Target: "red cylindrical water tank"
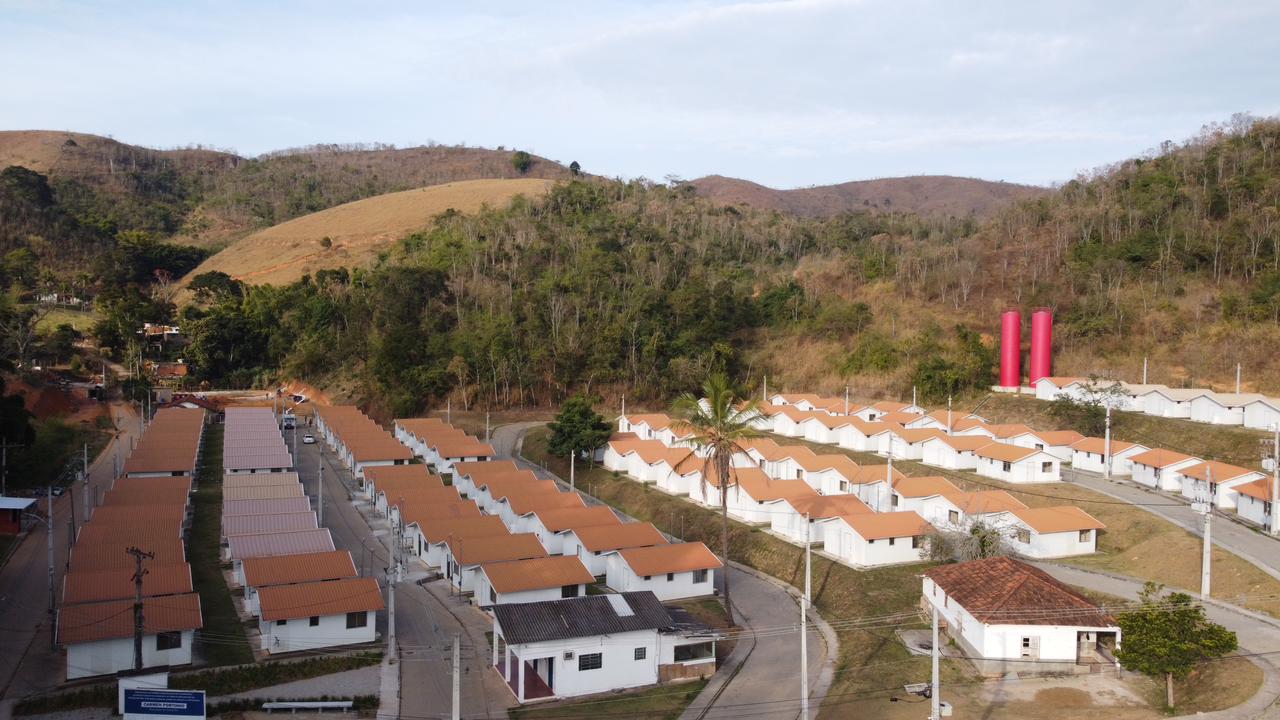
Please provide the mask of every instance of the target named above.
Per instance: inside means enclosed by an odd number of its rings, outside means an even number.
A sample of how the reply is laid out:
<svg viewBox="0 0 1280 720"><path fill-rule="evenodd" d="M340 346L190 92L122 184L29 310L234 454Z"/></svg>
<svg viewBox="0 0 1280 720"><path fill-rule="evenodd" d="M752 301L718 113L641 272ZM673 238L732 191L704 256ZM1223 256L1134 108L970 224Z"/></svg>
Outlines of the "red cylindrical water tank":
<svg viewBox="0 0 1280 720"><path fill-rule="evenodd" d="M1032 315L1032 333L1030 357L1029 382L1033 385L1038 379L1052 375L1052 312L1046 308L1042 308L1035 311Z"/></svg>
<svg viewBox="0 0 1280 720"><path fill-rule="evenodd" d="M1021 319L1020 312L1016 310L1003 312L1002 318L1000 358L1000 387L1019 387L1021 378Z"/></svg>

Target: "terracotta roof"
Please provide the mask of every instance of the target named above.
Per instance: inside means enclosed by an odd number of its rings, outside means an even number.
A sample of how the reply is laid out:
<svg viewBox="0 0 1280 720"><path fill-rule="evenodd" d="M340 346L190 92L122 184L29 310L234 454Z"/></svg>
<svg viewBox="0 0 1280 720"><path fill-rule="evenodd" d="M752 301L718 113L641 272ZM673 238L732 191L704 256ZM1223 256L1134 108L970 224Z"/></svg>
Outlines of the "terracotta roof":
<svg viewBox="0 0 1280 720"><path fill-rule="evenodd" d="M1241 494L1249 496L1265 502L1272 502L1271 489L1271 478L1261 478L1256 480L1236 486L1234 489Z"/></svg>
<svg viewBox="0 0 1280 720"><path fill-rule="evenodd" d="M134 633L133 599L83 604L64 604L58 612L58 640L64 644L73 644L120 638L131 638ZM199 629L202 625L201 607L198 593L143 598L144 635L152 635L162 632Z"/></svg>
<svg viewBox="0 0 1280 720"><path fill-rule="evenodd" d="M887 400L874 403L870 407L883 412L902 412L912 406L908 403Z"/></svg>
<svg viewBox="0 0 1280 720"><path fill-rule="evenodd" d="M910 498L929 497L941 495L949 495L961 493L959 488L942 476L905 476L895 480L893 487L894 491L903 497Z"/></svg>
<svg viewBox="0 0 1280 720"><path fill-rule="evenodd" d="M65 575L62 602L68 604L128 599L135 598L134 567L120 567L113 569L72 572ZM143 595L147 597L191 593L193 589L190 565L186 563L157 564L144 560Z"/></svg>
<svg viewBox="0 0 1280 720"><path fill-rule="evenodd" d="M120 568L135 568L134 558L127 553L126 549L136 543L126 540L116 540L108 543L77 544L73 546L71 553L70 571L74 572L115 569ZM178 564L186 562L184 542L179 538L175 537L149 544L142 549L155 554L154 563L159 564Z"/></svg>
<svg viewBox="0 0 1280 720"><path fill-rule="evenodd" d="M429 543L438 543L445 542L450 538L473 538L489 536L506 536L510 533L503 521L498 516L482 516L477 517L435 521L427 524L421 528L423 534Z"/></svg>
<svg viewBox="0 0 1280 720"><path fill-rule="evenodd" d="M555 481L538 479L532 471L526 470L521 470L511 474L495 475L476 480L477 490L486 490L493 499L499 499L508 491L520 488L531 489L536 488L555 489Z"/></svg>
<svg viewBox="0 0 1280 720"><path fill-rule="evenodd" d="M586 506L580 496L574 492L538 492L517 492L509 493L500 501L509 506L514 514L523 515L538 510L547 510L561 508L578 508Z"/></svg>
<svg viewBox="0 0 1280 720"><path fill-rule="evenodd" d="M993 442L990 438L982 435L965 436L949 435L943 434L930 439L930 441L937 441L945 444L957 451L963 452L967 451L972 452Z"/></svg>
<svg viewBox="0 0 1280 720"><path fill-rule="evenodd" d="M450 551L458 565L473 565L533 558L548 557L547 552L534 533L519 533L500 536L465 538L454 538L449 541Z"/></svg>
<svg viewBox="0 0 1280 720"><path fill-rule="evenodd" d="M1069 446L1085 437L1082 434L1071 430L1061 430L1059 431L1033 431L1029 434L1043 441L1046 445L1053 446Z"/></svg>
<svg viewBox="0 0 1280 720"><path fill-rule="evenodd" d="M800 514L808 513L811 519L821 519L872 512L873 511L854 495L817 495L809 497L794 499L787 502Z"/></svg>
<svg viewBox="0 0 1280 720"><path fill-rule="evenodd" d="M499 593L508 593L594 583L594 577L576 556L555 556L486 564L481 566L492 587Z"/></svg>
<svg viewBox="0 0 1280 720"><path fill-rule="evenodd" d="M1106 442L1105 438L1093 437L1084 437L1071 445L1072 450L1081 452L1103 454L1106 449ZM1117 440L1112 437L1111 444L1111 448L1112 456L1135 447L1141 447L1136 444Z"/></svg>
<svg viewBox="0 0 1280 720"><path fill-rule="evenodd" d="M623 549L618 553L637 576L649 576L703 569L721 568L723 564L702 542L692 542Z"/></svg>
<svg viewBox="0 0 1280 720"><path fill-rule="evenodd" d="M673 421L671 417L662 413L648 413L646 414L632 414L624 415L630 425L647 424L651 429L658 430L669 427Z"/></svg>
<svg viewBox="0 0 1280 720"><path fill-rule="evenodd" d="M918 414L902 411L895 411L886 413L876 418L877 422L896 425L903 425L919 418Z"/></svg>
<svg viewBox="0 0 1280 720"><path fill-rule="evenodd" d="M114 505L98 507L92 511L91 524L102 525L137 525L147 523L176 524L180 526L186 515L186 505L172 504L168 505Z"/></svg>
<svg viewBox="0 0 1280 720"><path fill-rule="evenodd" d="M1169 450L1161 449L1152 449L1128 458L1134 463L1158 468L1162 468L1188 461L1199 461L1198 458Z"/></svg>
<svg viewBox="0 0 1280 720"><path fill-rule="evenodd" d="M736 473L739 489L753 499L760 502L766 502L778 500L791 500L816 496L817 492L803 480L782 480L771 478L762 472L743 472Z"/></svg>
<svg viewBox="0 0 1280 720"><path fill-rule="evenodd" d="M482 514L475 503L460 499L455 502L443 503L407 503L401 510L402 521L407 524L416 524L420 526L433 522L442 520L481 517Z"/></svg>
<svg viewBox="0 0 1280 720"><path fill-rule="evenodd" d="M371 466L364 469L364 480L377 484L390 481L419 482L424 484L439 485L443 484L442 480L428 471L426 464L408 464L406 465Z"/></svg>
<svg viewBox="0 0 1280 720"><path fill-rule="evenodd" d="M1008 423L1004 424L985 424L984 427L995 435L996 438L1002 439L1009 438L1029 432L1034 432L1034 430L1025 424L1015 423Z"/></svg>
<svg viewBox="0 0 1280 720"><path fill-rule="evenodd" d="M490 460L488 461L470 461L455 463L453 467L455 475L467 475L473 478L479 478L494 474L514 472L520 469L514 461L508 460Z"/></svg>
<svg viewBox="0 0 1280 720"><path fill-rule="evenodd" d="M375 490L377 496L383 498L391 506L397 507L415 504L444 503L451 503L462 499L456 490L449 486L432 487L428 486L417 486L415 487L395 487L385 490L380 488Z"/></svg>
<svg viewBox="0 0 1280 720"><path fill-rule="evenodd" d="M460 457L491 457L496 454L492 445L481 441L468 435L463 437L442 439L430 444L431 448L443 458Z"/></svg>
<svg viewBox="0 0 1280 720"><path fill-rule="evenodd" d="M266 622L316 616L342 615L352 612L381 610L385 607L377 579L356 577L336 580L260 587L257 592L261 619Z"/></svg>
<svg viewBox="0 0 1280 720"><path fill-rule="evenodd" d="M593 552L635 547L646 547L656 545L667 544L668 540L649 522L635 522L612 526L596 526L577 528L573 530L580 544L587 550Z"/></svg>
<svg viewBox="0 0 1280 720"><path fill-rule="evenodd" d="M344 549L324 552L299 554L284 556L270 556L244 559L243 567L246 585L254 587L357 577L357 573L350 553Z"/></svg>
<svg viewBox="0 0 1280 720"><path fill-rule="evenodd" d="M974 451L976 456L1006 462L1016 462L1042 452L1033 448L1026 448L1001 442L992 442Z"/></svg>
<svg viewBox="0 0 1280 720"><path fill-rule="evenodd" d="M847 479L858 474L859 466L853 459L846 455L840 454L828 454L826 455L816 455L797 460L804 469L810 472L821 472L827 470L834 470L839 474Z"/></svg>
<svg viewBox="0 0 1280 720"><path fill-rule="evenodd" d="M1012 514L1038 533L1051 533L1095 529L1104 529L1105 525L1088 513L1075 506L1057 506L1053 507L1025 508L1011 510Z"/></svg>
<svg viewBox="0 0 1280 720"><path fill-rule="evenodd" d="M894 430L892 433L910 444L921 442L937 437L946 436L942 430L934 428L919 428L911 429L903 428Z"/></svg>
<svg viewBox="0 0 1280 720"><path fill-rule="evenodd" d="M556 532L583 527L607 525L620 525L621 521L609 506L578 507L536 510L533 514L546 529L551 532Z"/></svg>
<svg viewBox="0 0 1280 720"><path fill-rule="evenodd" d="M1178 470L1181 475L1207 481L1211 470L1212 479L1215 484L1225 482L1248 475L1261 474L1261 472L1217 461L1207 461Z"/></svg>
<svg viewBox="0 0 1280 720"><path fill-rule="evenodd" d="M851 484L867 484L884 481L889 477L896 480L907 476L895 467L890 474L890 467L887 463L875 465L861 465L853 475L846 478Z"/></svg>
<svg viewBox="0 0 1280 720"><path fill-rule="evenodd" d="M966 514L985 514L1023 509L1028 507L1006 491L1000 490L986 490L964 493L953 493L944 495L949 501Z"/></svg>
<svg viewBox="0 0 1280 720"><path fill-rule="evenodd" d="M935 567L925 571L925 575L934 581L948 596L981 622L991 624L1030 625L1073 625L1089 627L1112 627L1116 621L1088 599L1035 567L1008 557L997 557Z"/></svg>
<svg viewBox="0 0 1280 720"><path fill-rule="evenodd" d="M841 516L841 520L865 540L874 540L886 538L901 538L919 536L932 532L934 528L917 513L913 511L870 513Z"/></svg>

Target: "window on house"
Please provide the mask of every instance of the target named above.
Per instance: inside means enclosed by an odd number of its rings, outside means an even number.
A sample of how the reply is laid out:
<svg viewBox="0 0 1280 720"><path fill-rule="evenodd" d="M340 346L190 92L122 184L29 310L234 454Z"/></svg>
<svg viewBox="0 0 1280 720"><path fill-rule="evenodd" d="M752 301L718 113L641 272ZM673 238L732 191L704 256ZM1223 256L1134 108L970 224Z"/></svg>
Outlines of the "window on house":
<svg viewBox="0 0 1280 720"><path fill-rule="evenodd" d="M346 628L351 629L366 627L368 619L366 611L347 612L346 619Z"/></svg>
<svg viewBox="0 0 1280 720"><path fill-rule="evenodd" d="M1092 530L1090 529L1079 530L1079 542L1089 542L1091 539Z"/></svg>
<svg viewBox="0 0 1280 720"><path fill-rule="evenodd" d="M692 581L696 584L706 582L708 577L708 571L705 569L700 569L698 570L694 570L692 574Z"/></svg>
<svg viewBox="0 0 1280 720"><path fill-rule="evenodd" d="M638 661L646 659L647 655L647 647L638 647L634 649L634 659Z"/></svg>
<svg viewBox="0 0 1280 720"><path fill-rule="evenodd" d="M674 580L674 573L668 573L667 572L666 577L667 582L673 582Z"/></svg>
<svg viewBox="0 0 1280 720"><path fill-rule="evenodd" d="M1028 529L1024 528L1019 528L1016 535L1018 542L1025 544L1030 544L1030 533Z"/></svg>
<svg viewBox="0 0 1280 720"><path fill-rule="evenodd" d="M802 479L802 470L800 469L796 469L795 474L795 479Z"/></svg>
<svg viewBox="0 0 1280 720"><path fill-rule="evenodd" d="M923 536L912 536L912 548L917 549L921 548L923 544Z"/></svg>
<svg viewBox="0 0 1280 720"><path fill-rule="evenodd" d="M948 513L948 521L954 524L959 522L959 512L955 510L949 510Z"/></svg>
<svg viewBox="0 0 1280 720"><path fill-rule="evenodd" d="M1002 469L1005 473L1011 471L1011 463L1005 460L1002 464Z"/></svg>
<svg viewBox="0 0 1280 720"><path fill-rule="evenodd" d="M839 484L839 488L842 493L848 493L848 482L842 479Z"/></svg>
<svg viewBox="0 0 1280 720"><path fill-rule="evenodd" d="M870 545L875 544L875 539L870 539L866 542Z"/></svg>
<svg viewBox="0 0 1280 720"><path fill-rule="evenodd" d="M168 632L161 632L156 635L156 650L159 651L178 649L182 648L182 635L181 631L170 631Z"/></svg>
<svg viewBox="0 0 1280 720"><path fill-rule="evenodd" d="M285 626L287 623L287 619L276 620L276 625L279 626Z"/></svg>
<svg viewBox="0 0 1280 720"><path fill-rule="evenodd" d="M571 598L578 597L579 593L579 587L576 583L575 584L562 586L562 598Z"/></svg>
<svg viewBox="0 0 1280 720"><path fill-rule="evenodd" d="M1051 473L1053 468L1053 464L1051 461L1041 462L1041 473Z"/></svg>
<svg viewBox="0 0 1280 720"><path fill-rule="evenodd" d="M890 499L890 503L892 507L898 507L900 498L897 494L892 494Z"/></svg>
<svg viewBox="0 0 1280 720"><path fill-rule="evenodd" d="M311 616L309 619L309 627L318 627L320 623L320 619L319 616Z"/></svg>
<svg viewBox="0 0 1280 720"><path fill-rule="evenodd" d="M490 586L489 591L489 599L491 603L496 603L496 592L494 588Z"/></svg>
<svg viewBox="0 0 1280 720"><path fill-rule="evenodd" d="M588 654L582 654L578 656L579 671L593 670L602 668L602 653L590 653Z"/></svg>
<svg viewBox="0 0 1280 720"><path fill-rule="evenodd" d="M896 541L896 538L891 537L889 538L888 539L888 543L890 546L894 546Z"/></svg>
<svg viewBox="0 0 1280 720"><path fill-rule="evenodd" d="M1039 451L1043 451L1044 449L1044 445L1040 443L1036 443L1035 445L1035 449Z"/></svg>
<svg viewBox="0 0 1280 720"><path fill-rule="evenodd" d="M644 577L643 575L643 580L647 581L651 580L651 577L653 577L649 575L645 575Z"/></svg>
<svg viewBox="0 0 1280 720"><path fill-rule="evenodd" d="M1161 468L1155 468L1153 471L1153 477L1158 480L1161 476Z"/></svg>

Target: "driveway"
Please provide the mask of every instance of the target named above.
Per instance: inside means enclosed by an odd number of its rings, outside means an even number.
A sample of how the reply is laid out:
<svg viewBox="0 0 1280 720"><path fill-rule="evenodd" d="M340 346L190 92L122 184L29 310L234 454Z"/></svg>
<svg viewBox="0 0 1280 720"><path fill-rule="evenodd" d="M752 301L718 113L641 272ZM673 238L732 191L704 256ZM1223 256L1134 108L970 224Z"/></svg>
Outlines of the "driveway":
<svg viewBox="0 0 1280 720"><path fill-rule="evenodd" d="M799 626L799 607L795 590L789 586L735 563L730 569L736 619L744 631L789 628L791 632L771 633L756 637L745 634L703 692L686 709L680 720L712 720L745 717L778 719L798 717L800 712ZM811 717L817 716L821 698L825 696L833 678L837 646L835 633L813 612L808 641L811 711ZM521 466L534 470L541 478L555 479L567 488L564 480L517 455L525 432L546 423L526 422L497 427L490 439L499 456L514 458ZM601 502L583 493L588 504Z"/></svg>
<svg viewBox="0 0 1280 720"><path fill-rule="evenodd" d="M1100 474L1077 470L1064 470L1064 476L1074 484L1083 486L1114 498L1126 501L1179 526L1199 537L1203 537L1203 518L1180 499L1167 493L1158 492L1124 479L1105 480ZM1241 557L1280 580L1280 540L1242 523L1220 511L1215 513L1211 533L1213 544Z"/></svg>
<svg viewBox="0 0 1280 720"><path fill-rule="evenodd" d="M4 618L4 627L0 629L0 679L0 718L7 718L13 703L24 697L57 687L65 678L64 656L50 650L47 573L47 531L43 524L37 522L0 571L0 617ZM96 502L113 482L116 468L123 463L138 435L140 421L135 411L126 403L112 403L109 410L117 431L115 437L90 464L89 477L90 499ZM54 500L54 591L60 593L67 556L71 520L73 512L77 529L84 521L84 484L77 484L71 491Z"/></svg>

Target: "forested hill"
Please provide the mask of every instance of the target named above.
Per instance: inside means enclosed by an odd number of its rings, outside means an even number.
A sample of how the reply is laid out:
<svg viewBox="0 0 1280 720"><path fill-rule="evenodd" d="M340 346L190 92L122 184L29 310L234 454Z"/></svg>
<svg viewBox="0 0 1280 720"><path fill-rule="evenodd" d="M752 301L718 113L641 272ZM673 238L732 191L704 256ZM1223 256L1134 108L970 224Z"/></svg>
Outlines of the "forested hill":
<svg viewBox="0 0 1280 720"><path fill-rule="evenodd" d="M871 211L909 213L925 215L987 218L1018 200L1040 196L1049 192L1046 188L960 177L940 176L918 176L857 181L839 184L783 190L774 189L745 180L714 175L690 181L699 195L721 203L736 204L812 217L827 217L847 212Z"/></svg>

